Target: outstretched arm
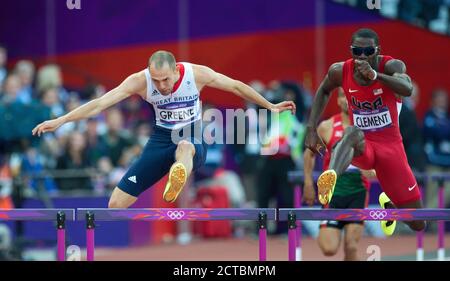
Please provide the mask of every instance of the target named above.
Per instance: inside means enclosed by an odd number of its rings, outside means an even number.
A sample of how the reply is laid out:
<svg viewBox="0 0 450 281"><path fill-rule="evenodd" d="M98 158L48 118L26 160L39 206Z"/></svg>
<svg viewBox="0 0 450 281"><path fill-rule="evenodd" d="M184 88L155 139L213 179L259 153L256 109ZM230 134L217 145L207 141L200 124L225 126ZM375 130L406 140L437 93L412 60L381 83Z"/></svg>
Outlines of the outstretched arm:
<svg viewBox="0 0 450 281"><path fill-rule="evenodd" d="M315 163L315 154L309 149L305 149L304 154L304 202L310 206L314 204L316 196L316 192L315 191L313 174ZM328 120L321 122L318 128L317 127L317 132L320 138L326 143L328 143L331 137L332 127L332 122L329 118Z"/></svg>
<svg viewBox="0 0 450 281"><path fill-rule="evenodd" d="M305 146L313 152L321 154L320 150L326 147L317 132L317 125L321 115L327 104L331 95L332 91L336 88L342 85L342 73L343 63L336 63L331 65L327 74L318 89L313 102L311 112L308 121L307 130L305 138Z"/></svg>
<svg viewBox="0 0 450 281"><path fill-rule="evenodd" d="M209 68L205 66L199 65L193 65L196 81L201 87L207 86L226 91L231 92L240 97L246 100L259 105L274 112L281 112L286 110L290 110L295 114L296 107L294 102L290 101L285 101L277 104L273 104L268 101L251 87L240 81L232 79L222 74L216 72Z"/></svg>
<svg viewBox="0 0 450 281"><path fill-rule="evenodd" d="M52 120L48 120L38 125L32 130L32 134L40 136L42 133L54 131L62 125L68 122L89 118L98 114L107 108L134 94L141 94L146 86L146 82L144 73L140 72L132 75L127 78L117 87L108 92L102 96L91 101L81 106L62 116Z"/></svg>
<svg viewBox="0 0 450 281"><path fill-rule="evenodd" d="M307 149L304 152L304 168L303 166L304 174L304 193L303 200L308 206L312 206L314 204L316 196L314 185L313 171L315 164L315 155L311 150Z"/></svg>

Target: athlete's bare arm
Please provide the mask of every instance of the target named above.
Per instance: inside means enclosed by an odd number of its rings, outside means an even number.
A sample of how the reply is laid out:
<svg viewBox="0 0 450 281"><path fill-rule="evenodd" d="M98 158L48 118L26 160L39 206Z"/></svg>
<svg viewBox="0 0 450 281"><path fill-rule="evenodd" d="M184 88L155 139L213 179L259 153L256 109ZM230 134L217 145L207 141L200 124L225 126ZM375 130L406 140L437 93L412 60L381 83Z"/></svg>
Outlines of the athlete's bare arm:
<svg viewBox="0 0 450 281"><path fill-rule="evenodd" d="M200 65L193 65L193 69L198 89L201 90L204 86L208 86L214 88L234 93L236 95L246 100L259 105L274 112L283 112L281 111L289 110L295 113L296 107L294 102L290 101L286 101L276 104L271 103L249 86L242 82L231 78L216 72L208 67Z"/></svg>
<svg viewBox="0 0 450 281"><path fill-rule="evenodd" d="M406 73L406 65L401 60L393 59L387 62L385 66L384 73L378 73L377 79L390 88L397 94L404 97L411 96L413 90L413 86L410 77Z"/></svg>
<svg viewBox="0 0 450 281"><path fill-rule="evenodd" d="M385 66L384 73L377 72L377 76L376 80L378 80L387 86L400 96L411 96L413 87L410 77L406 73L406 66L401 60L393 59L387 62ZM375 72L367 61L356 60L355 62L358 69L362 75L370 79L373 79L375 75Z"/></svg>
<svg viewBox="0 0 450 281"><path fill-rule="evenodd" d="M311 150L307 149L304 152L304 201L307 205L311 206L315 203L316 194L314 186L313 171L315 164L315 154ZM332 119L328 119L320 123L319 127L317 129L318 135L323 139L325 143L329 142L331 138L332 128Z"/></svg>
<svg viewBox="0 0 450 281"><path fill-rule="evenodd" d="M342 86L342 76L343 62L339 62L330 66L329 70L327 74L321 83L318 89L313 102L311 112L308 121L307 130L305 138L305 146L313 152L321 154L320 150L325 147L323 142L317 133L316 128L321 115L327 104L331 95L332 91L336 88Z"/></svg>
<svg viewBox="0 0 450 281"><path fill-rule="evenodd" d="M65 123L89 118L96 115L111 106L134 94L138 94L145 98L146 90L146 80L144 72L142 71L137 73L133 74L128 77L118 86L105 94L104 95L89 102L56 119L48 120L38 125L32 130L32 134L40 136L42 133L54 131Z"/></svg>

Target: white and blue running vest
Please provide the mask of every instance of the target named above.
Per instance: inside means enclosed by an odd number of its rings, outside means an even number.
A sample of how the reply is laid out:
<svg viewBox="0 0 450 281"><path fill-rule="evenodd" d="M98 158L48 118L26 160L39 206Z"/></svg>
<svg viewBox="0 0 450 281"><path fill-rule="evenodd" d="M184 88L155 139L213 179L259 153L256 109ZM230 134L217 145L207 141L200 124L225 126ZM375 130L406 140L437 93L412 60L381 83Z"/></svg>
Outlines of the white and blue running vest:
<svg viewBox="0 0 450 281"><path fill-rule="evenodd" d="M200 94L196 86L195 79L193 72L192 65L189 63L181 63L184 67L184 74L181 83L176 91L168 95L164 96L160 93L152 82L151 76L149 70L145 68L145 72L147 83L147 88L146 101L153 105L155 113L156 125L168 129L178 129L201 119Z"/></svg>

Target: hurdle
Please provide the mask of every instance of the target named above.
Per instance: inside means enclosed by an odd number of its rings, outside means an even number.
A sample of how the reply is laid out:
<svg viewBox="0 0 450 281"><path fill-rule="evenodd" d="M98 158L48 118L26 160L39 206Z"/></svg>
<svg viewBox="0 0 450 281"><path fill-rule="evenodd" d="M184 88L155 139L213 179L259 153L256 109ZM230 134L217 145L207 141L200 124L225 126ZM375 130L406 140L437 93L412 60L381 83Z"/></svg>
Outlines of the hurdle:
<svg viewBox="0 0 450 281"><path fill-rule="evenodd" d="M65 247L65 221L75 221L75 209L10 209L8 210L0 209L0 221L56 221L57 235L57 261L65 261L66 250Z"/></svg>
<svg viewBox="0 0 450 281"><path fill-rule="evenodd" d="M448 221L450 220L450 209L320 209L308 208L294 209L284 208L279 210L279 221L288 221L288 257L289 261L295 261L296 257L295 253L296 243L296 220L331 220L352 221L356 221L375 220L373 221L388 220L408 221L419 220Z"/></svg>
<svg viewBox="0 0 450 281"><path fill-rule="evenodd" d="M450 174L440 173L438 174L431 174L431 179L434 181L438 182L439 185L438 190L438 208L445 208L445 182L450 180ZM445 223L443 220L439 220L441 221L438 221L438 244L437 257L439 261L444 261L445 259Z"/></svg>
<svg viewBox="0 0 450 281"><path fill-rule="evenodd" d="M248 209L229 208L217 209L189 208L167 208L159 209L155 208L141 209L116 209L94 208L81 208L77 210L77 220L86 221L87 261L95 261L95 238L94 234L96 221L118 221L122 220L143 221L177 221L181 220L194 221L232 220L247 220L258 221L259 235L259 261L267 261L267 220L276 220L276 209L270 208Z"/></svg>
<svg viewBox="0 0 450 281"><path fill-rule="evenodd" d="M437 207L441 209L445 208L445 182L450 180L450 174L446 173L434 173L430 174L422 173L416 173L415 175L417 179L421 179L425 184L430 180L438 183L438 198ZM445 225L444 221L438 221L438 231L437 254L437 258L440 262L445 260ZM423 245L424 235L424 231L419 231L421 232L417 232L416 237L417 242L416 259L418 261L424 261L424 250ZM422 198L425 198L423 191L423 187L419 186L420 191L422 195Z"/></svg>
<svg viewBox="0 0 450 281"><path fill-rule="evenodd" d="M293 203L294 208L302 208L302 187L300 183L304 183L304 177L302 172L296 170L294 171L288 171L288 180L291 184L294 189L294 199ZM295 261L302 261L302 226L301 221L296 221L296 240ZM313 172L313 177L315 181L321 174L317 172Z"/></svg>

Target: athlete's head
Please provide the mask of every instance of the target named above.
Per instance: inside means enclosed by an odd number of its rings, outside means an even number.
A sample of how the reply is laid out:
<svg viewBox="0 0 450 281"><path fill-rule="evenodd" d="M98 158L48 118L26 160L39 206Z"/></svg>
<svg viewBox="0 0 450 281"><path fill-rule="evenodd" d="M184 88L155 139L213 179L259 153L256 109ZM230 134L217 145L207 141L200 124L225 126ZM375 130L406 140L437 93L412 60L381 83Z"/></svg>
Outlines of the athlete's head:
<svg viewBox="0 0 450 281"><path fill-rule="evenodd" d="M355 59L368 61L372 65L373 65L377 56L380 52L379 38L376 32L370 29L363 28L356 31L352 36L350 50L353 58Z"/></svg>
<svg viewBox="0 0 450 281"><path fill-rule="evenodd" d="M167 95L171 93L175 84L179 77L179 71L176 65L176 61L174 55L167 51L160 50L152 54L149 60L149 70L154 84L160 93L164 95Z"/></svg>
<svg viewBox="0 0 450 281"><path fill-rule="evenodd" d="M343 113L348 113L348 105L344 90L343 91L342 87L339 87L338 90L338 94L337 101L338 105Z"/></svg>

